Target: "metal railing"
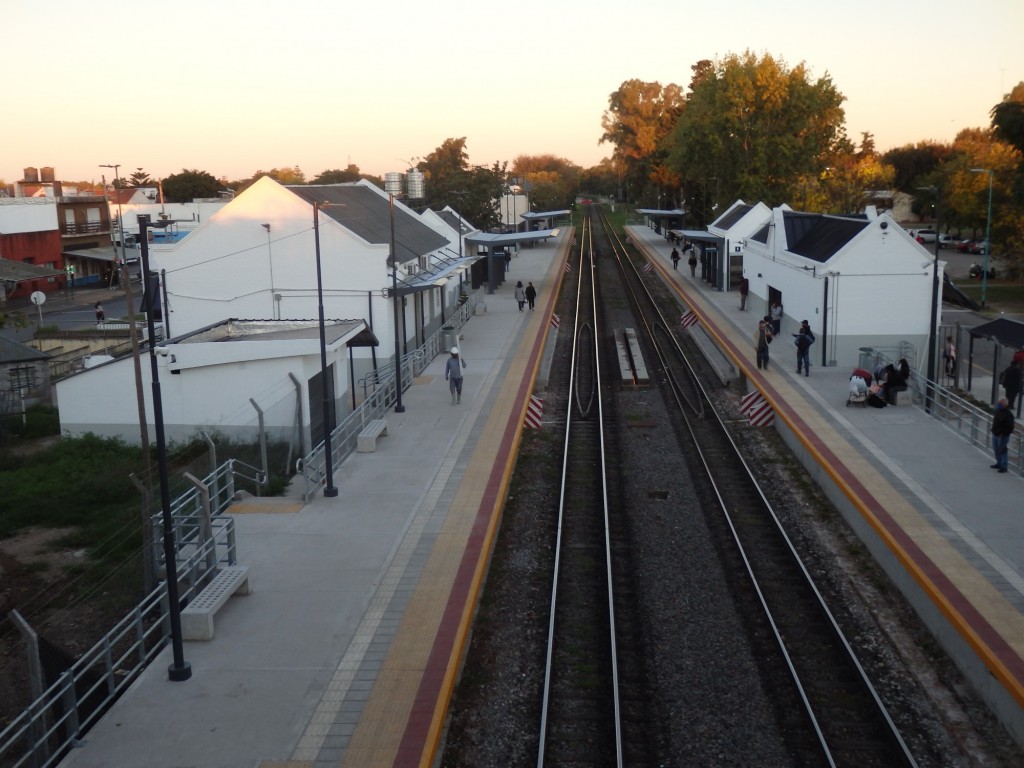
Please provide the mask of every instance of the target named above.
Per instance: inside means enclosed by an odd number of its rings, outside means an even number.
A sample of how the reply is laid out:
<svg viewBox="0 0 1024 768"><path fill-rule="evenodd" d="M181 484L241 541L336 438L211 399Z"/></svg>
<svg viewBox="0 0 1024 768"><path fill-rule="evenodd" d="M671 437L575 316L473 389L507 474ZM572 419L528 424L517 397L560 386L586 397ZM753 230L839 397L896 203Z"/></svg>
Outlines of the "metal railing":
<svg viewBox="0 0 1024 768"><path fill-rule="evenodd" d="M95 645L87 651L0 733L0 760L5 766L43 768L56 765L140 673L161 651L171 636L167 585L164 580ZM233 472L234 461L228 461L203 480L210 491L210 511L212 515L208 529L202 521L204 515L198 491L189 491L172 502L172 512L178 547L179 596L185 605L206 586L220 564L235 564L237 557L233 517L218 514L229 506L234 493Z"/></svg>
<svg viewBox="0 0 1024 768"><path fill-rule="evenodd" d="M939 383L919 375L912 370L907 386L907 393L911 396L913 404L923 409L972 445L986 452L991 452L991 427L994 414L990 408L961 395ZM868 361L862 353L861 366L870 360L874 364L868 370L873 372L877 366L893 362L900 357L906 358L913 368L913 349L909 344L897 347L872 349ZM1010 436L1008 470L1024 476L1024 433L1018 430ZM957 381L952 377L946 377L947 381Z"/></svg>
<svg viewBox="0 0 1024 768"><path fill-rule="evenodd" d="M363 389L363 401L331 431L332 466L336 467L356 449L358 436L369 422L379 418L398 400L394 363L389 363L359 380L358 385ZM413 378L421 373L438 354L447 349L446 342L463 327L474 313L478 300L475 293L459 306L440 328L427 338L424 344L401 357L403 392L411 386ZM324 445L322 440L310 453L296 461L296 472L304 478L303 500L309 501L326 482L326 469Z"/></svg>

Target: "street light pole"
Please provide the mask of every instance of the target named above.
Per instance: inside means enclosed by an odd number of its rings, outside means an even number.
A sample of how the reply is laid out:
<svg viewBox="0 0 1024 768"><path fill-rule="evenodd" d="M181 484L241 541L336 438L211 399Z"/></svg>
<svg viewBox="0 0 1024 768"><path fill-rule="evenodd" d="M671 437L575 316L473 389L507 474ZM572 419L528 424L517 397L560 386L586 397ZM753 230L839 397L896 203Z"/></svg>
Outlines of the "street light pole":
<svg viewBox="0 0 1024 768"><path fill-rule="evenodd" d="M325 480L324 497L332 498L338 496L338 490L333 483L333 462L331 438L334 426L332 417L333 409L330 401L333 395L333 381L328 378L329 374L326 355L326 341L319 229L319 221L320 203L314 201L313 205L315 249L317 284L321 366L321 377L324 438L325 464Z"/></svg>
<svg viewBox="0 0 1024 768"><path fill-rule="evenodd" d="M933 395L933 386L937 385L936 362L936 352L939 294L938 266L939 256L939 239L936 234L934 250L932 295L929 334L929 344L927 360L928 368L925 389L925 412L931 414ZM934 192L936 196L935 209L935 229L937 234L939 230L940 216L940 189L936 186L920 187L918 189Z"/></svg>
<svg viewBox="0 0 1024 768"><path fill-rule="evenodd" d="M173 662L168 669L169 680L177 682L188 680L192 674L190 663L184 661L177 568L177 555L175 543L169 484L168 465L156 347L154 312L155 296L148 299L147 312L147 326L152 385L152 397L157 445L163 531L163 543L173 658ZM145 285L149 289L149 257L147 228L149 223L149 215L139 215L141 259ZM148 444L143 448L148 451Z"/></svg>
<svg viewBox="0 0 1024 768"><path fill-rule="evenodd" d="M981 305L984 309L986 305L986 294L989 258L989 253L991 249L990 232L993 185L993 171L990 169L976 168L972 168L970 172L977 173L987 173L989 178L988 181L988 201L986 222L985 250L982 277Z"/></svg>
<svg viewBox="0 0 1024 768"><path fill-rule="evenodd" d="M397 256L395 247L394 196L392 193L389 197L391 265L394 337L395 359L396 395L395 413L405 413L405 408L402 402L402 354L400 349L399 312L399 299L397 281Z"/></svg>

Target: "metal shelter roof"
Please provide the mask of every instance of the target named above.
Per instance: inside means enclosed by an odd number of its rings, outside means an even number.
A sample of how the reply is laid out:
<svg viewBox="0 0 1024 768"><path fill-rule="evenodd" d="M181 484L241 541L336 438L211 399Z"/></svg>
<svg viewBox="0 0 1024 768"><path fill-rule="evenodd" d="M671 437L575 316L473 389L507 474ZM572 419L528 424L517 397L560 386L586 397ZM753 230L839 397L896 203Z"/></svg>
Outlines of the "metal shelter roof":
<svg viewBox="0 0 1024 768"><path fill-rule="evenodd" d="M1005 346L1017 349L1024 349L1024 323L1006 318L997 319L969 329L970 336L974 338L982 338L996 341Z"/></svg>
<svg viewBox="0 0 1024 768"><path fill-rule="evenodd" d="M679 208L667 210L663 209L643 209L636 209L637 212L645 215L656 216L683 216L685 212Z"/></svg>
<svg viewBox="0 0 1024 768"><path fill-rule="evenodd" d="M528 212L521 214L521 218L528 221L532 220L553 218L557 216L565 215L566 216L571 215L571 211L568 209L563 209L565 210L537 212Z"/></svg>
<svg viewBox="0 0 1024 768"><path fill-rule="evenodd" d="M428 268L421 269L415 274L405 279L397 278L397 295L402 296L426 290L444 285L447 281L457 274L467 269L481 257L477 255L465 255L461 258L454 254L449 257L442 257L446 261L441 264L436 264ZM392 290L389 286L388 291Z"/></svg>
<svg viewBox="0 0 1024 768"><path fill-rule="evenodd" d="M553 229L526 232L496 233L476 232L466 237L466 244L483 245L492 247L510 245L522 242L529 242L557 236L560 230L557 228Z"/></svg>
<svg viewBox="0 0 1024 768"><path fill-rule="evenodd" d="M719 242L723 239L721 236L715 235L704 230L682 230L670 229L669 232L681 239L703 242L711 242L709 241Z"/></svg>
<svg viewBox="0 0 1024 768"><path fill-rule="evenodd" d="M118 249L109 248L67 249L63 251L63 255L70 256L81 259L89 259L107 262L114 262L118 257ZM137 256L137 250L133 248L126 249Z"/></svg>

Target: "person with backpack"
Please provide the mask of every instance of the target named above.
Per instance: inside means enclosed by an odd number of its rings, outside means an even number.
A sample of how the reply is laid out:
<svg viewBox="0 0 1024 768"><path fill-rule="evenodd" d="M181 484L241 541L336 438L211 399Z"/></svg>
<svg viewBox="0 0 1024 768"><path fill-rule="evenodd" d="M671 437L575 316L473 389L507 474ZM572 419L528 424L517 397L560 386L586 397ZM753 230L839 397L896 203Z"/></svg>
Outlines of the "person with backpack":
<svg viewBox="0 0 1024 768"><path fill-rule="evenodd" d="M797 333L793 334L797 351L797 375L803 371L805 376L809 376L809 349L816 339L810 328L808 320L803 320Z"/></svg>
<svg viewBox="0 0 1024 768"><path fill-rule="evenodd" d="M756 355L756 360L758 369L768 369L769 359L769 346L773 337L770 317L766 316L760 321L754 336Z"/></svg>

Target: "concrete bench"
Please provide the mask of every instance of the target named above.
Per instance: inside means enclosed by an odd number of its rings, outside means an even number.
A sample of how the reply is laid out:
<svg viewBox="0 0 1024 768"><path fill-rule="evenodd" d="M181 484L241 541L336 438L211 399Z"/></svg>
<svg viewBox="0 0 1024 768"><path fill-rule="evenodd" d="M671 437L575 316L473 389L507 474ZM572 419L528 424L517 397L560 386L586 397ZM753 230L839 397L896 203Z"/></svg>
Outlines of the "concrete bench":
<svg viewBox="0 0 1024 768"><path fill-rule="evenodd" d="M387 436L387 421L384 419L377 419L368 423L365 428L361 431L357 437L357 452L363 453L375 451L377 438L382 435Z"/></svg>
<svg viewBox="0 0 1024 768"><path fill-rule="evenodd" d="M223 567L211 581L181 612L182 637L186 640L211 640L214 636L214 626L213 619L215 614L233 594L249 595L250 591L248 576L249 566L236 566Z"/></svg>

